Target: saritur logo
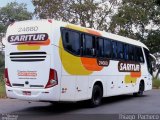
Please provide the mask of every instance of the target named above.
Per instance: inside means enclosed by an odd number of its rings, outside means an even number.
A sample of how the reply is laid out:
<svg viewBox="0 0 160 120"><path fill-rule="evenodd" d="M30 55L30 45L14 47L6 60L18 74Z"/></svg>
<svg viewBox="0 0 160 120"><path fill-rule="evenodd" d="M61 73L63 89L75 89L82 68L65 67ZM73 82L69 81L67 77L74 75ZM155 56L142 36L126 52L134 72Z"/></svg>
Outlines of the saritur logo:
<svg viewBox="0 0 160 120"><path fill-rule="evenodd" d="M34 34L27 34L13 35L8 36L8 42L11 43L15 43L12 45L27 44L42 44L42 45L47 42L48 44L48 39L50 41L48 38L48 34L44 33L38 33Z"/></svg>
<svg viewBox="0 0 160 120"><path fill-rule="evenodd" d="M118 63L118 68L119 72L140 72L141 71L141 67L139 63L133 62L127 62L123 61L125 62L121 61Z"/></svg>

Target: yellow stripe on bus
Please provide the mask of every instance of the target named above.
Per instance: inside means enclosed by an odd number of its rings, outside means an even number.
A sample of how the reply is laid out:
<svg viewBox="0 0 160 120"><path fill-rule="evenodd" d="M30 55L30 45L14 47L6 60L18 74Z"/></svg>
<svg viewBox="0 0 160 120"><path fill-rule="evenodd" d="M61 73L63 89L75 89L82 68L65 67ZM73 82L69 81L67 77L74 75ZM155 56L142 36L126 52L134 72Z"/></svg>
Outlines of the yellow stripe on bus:
<svg viewBox="0 0 160 120"><path fill-rule="evenodd" d="M59 47L59 52L61 59L62 64L66 72L72 75L89 75L93 72L88 70L83 66L83 65L81 61L80 57L75 56L71 54L64 50L62 43L62 39L60 39L59 43L60 49Z"/></svg>
<svg viewBox="0 0 160 120"><path fill-rule="evenodd" d="M137 79L137 78L129 76L131 75L126 75L125 78L125 83L136 83Z"/></svg>
<svg viewBox="0 0 160 120"><path fill-rule="evenodd" d="M40 48L40 46L36 46L26 45L19 45L18 44L17 49L21 51L26 50L39 50Z"/></svg>

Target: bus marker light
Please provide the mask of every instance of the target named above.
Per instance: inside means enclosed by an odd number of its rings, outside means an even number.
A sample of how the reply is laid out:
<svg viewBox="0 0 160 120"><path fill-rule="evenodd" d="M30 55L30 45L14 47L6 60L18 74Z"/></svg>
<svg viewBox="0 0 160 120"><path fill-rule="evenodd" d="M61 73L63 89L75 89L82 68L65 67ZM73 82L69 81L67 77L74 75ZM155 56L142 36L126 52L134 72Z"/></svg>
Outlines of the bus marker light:
<svg viewBox="0 0 160 120"><path fill-rule="evenodd" d="M4 79L6 85L11 87L11 86L8 75L8 70L9 69L5 68L4 75L5 78Z"/></svg>
<svg viewBox="0 0 160 120"><path fill-rule="evenodd" d="M48 22L52 23L52 20L50 19L49 18Z"/></svg>
<svg viewBox="0 0 160 120"><path fill-rule="evenodd" d="M54 86L58 84L58 78L56 70L52 69L50 69L49 78L47 85L46 84L45 88L49 88Z"/></svg>

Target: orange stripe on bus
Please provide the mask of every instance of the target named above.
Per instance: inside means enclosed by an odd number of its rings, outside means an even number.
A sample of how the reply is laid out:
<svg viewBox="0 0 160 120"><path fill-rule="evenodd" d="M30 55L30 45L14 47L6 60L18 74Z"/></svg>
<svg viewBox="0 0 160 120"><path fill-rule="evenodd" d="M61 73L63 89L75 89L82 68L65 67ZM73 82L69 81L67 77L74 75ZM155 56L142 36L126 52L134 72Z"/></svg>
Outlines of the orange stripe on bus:
<svg viewBox="0 0 160 120"><path fill-rule="evenodd" d="M87 28L87 32L94 35L100 36L102 35L98 32L94 30L88 29Z"/></svg>
<svg viewBox="0 0 160 120"><path fill-rule="evenodd" d="M49 45L50 43L50 39L45 40L47 41L41 41L29 44L28 43L26 44L31 46L34 45L32 46L39 45Z"/></svg>
<svg viewBox="0 0 160 120"><path fill-rule="evenodd" d="M81 57L81 60L83 65L87 70L94 71L99 71L103 69L103 67L98 65L97 63L97 59L95 58L87 58Z"/></svg>
<svg viewBox="0 0 160 120"><path fill-rule="evenodd" d="M131 72L131 77L133 77L137 78L141 77L141 72Z"/></svg>

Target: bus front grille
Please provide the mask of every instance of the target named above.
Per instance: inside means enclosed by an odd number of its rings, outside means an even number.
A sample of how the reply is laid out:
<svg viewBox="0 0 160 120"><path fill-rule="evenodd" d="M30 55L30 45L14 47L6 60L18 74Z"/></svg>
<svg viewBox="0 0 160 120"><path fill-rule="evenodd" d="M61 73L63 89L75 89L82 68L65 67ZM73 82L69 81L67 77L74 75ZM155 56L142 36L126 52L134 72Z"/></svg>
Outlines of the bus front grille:
<svg viewBox="0 0 160 120"><path fill-rule="evenodd" d="M46 57L46 52L12 52L11 54L10 52L10 57L11 61L18 62L33 62L40 61L44 61Z"/></svg>

